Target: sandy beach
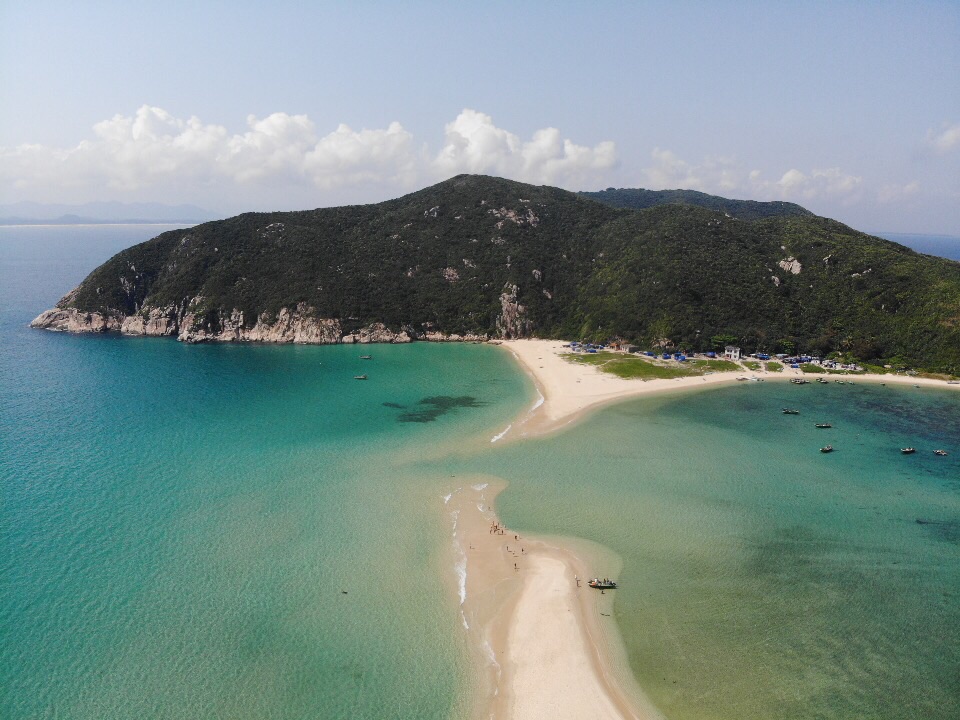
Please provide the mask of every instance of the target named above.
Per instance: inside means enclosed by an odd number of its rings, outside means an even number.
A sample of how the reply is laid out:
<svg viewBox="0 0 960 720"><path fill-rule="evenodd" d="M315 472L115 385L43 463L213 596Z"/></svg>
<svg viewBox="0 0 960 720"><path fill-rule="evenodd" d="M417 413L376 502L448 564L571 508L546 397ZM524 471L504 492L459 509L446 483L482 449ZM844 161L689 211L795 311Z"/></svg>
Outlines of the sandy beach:
<svg viewBox="0 0 960 720"><path fill-rule="evenodd" d="M607 638L617 633L612 617L613 592L602 594L586 586L585 578L612 572L615 568L589 568L568 549L541 539L523 537L501 525L492 509L495 497L505 486L505 482L490 478L470 478L469 484L457 487L445 502L454 525L462 619L474 650L476 664L483 669L478 685L475 718L546 720L584 718L652 720L661 717L645 701L635 683L612 665Z"/></svg>
<svg viewBox="0 0 960 720"><path fill-rule="evenodd" d="M532 378L543 400L530 411L513 423L508 436L513 438L533 436L552 432L571 423L605 404L631 398L668 392L720 386L735 383L738 377L758 377L768 381L787 381L792 378L805 377L811 381L822 376L805 374L799 369L785 368L780 372L753 371L745 368L701 376L651 380L625 379L604 372L593 366L568 361L561 356L569 352L566 342L557 340L523 339L502 342L502 347L507 349ZM946 381L891 374L851 374L846 376L830 375L824 377L855 382L896 384L954 390L960 390L960 385L949 385Z"/></svg>

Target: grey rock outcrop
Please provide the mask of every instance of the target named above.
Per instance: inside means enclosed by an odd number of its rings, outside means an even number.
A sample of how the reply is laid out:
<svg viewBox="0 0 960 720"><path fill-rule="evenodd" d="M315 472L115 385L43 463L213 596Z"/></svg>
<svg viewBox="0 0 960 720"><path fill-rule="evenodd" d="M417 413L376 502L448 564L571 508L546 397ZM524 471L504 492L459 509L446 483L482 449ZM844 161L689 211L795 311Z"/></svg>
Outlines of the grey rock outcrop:
<svg viewBox="0 0 960 720"><path fill-rule="evenodd" d="M395 331L382 323L373 323L345 334L340 319L318 317L312 308L303 303L292 309L284 307L274 316L261 312L252 326L248 327L243 312L234 308L229 314L219 310L214 317L201 311L204 299L197 296L179 308L173 306L162 308L145 307L135 315L108 314L83 312L71 307L58 307L44 312L31 322L32 327L50 330L79 333L112 332L135 336L172 336L183 342L241 342L315 344L333 344L408 343L417 340L433 342L486 342L490 337L480 334L448 334L431 329L418 331L410 325Z"/></svg>
<svg viewBox="0 0 960 720"><path fill-rule="evenodd" d="M507 339L528 337L532 330L532 324L526 316L526 308L517 301L519 288L516 284L506 283L500 296L501 312L496 321L496 327L500 336Z"/></svg>

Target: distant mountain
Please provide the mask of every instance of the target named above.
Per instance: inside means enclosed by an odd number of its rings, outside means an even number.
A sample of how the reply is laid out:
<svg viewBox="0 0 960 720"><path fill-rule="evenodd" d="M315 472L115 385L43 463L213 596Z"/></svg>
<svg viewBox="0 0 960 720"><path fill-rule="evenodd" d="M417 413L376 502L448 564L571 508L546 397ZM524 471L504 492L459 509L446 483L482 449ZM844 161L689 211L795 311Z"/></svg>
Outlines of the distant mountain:
<svg viewBox="0 0 960 720"><path fill-rule="evenodd" d="M666 204L692 205L724 213L730 217L742 220L755 220L776 217L811 217L815 214L794 203L776 201L770 202L761 202L749 200L733 200L692 190L664 190L656 191L643 189L607 188L606 190L593 192L583 192L579 194L615 207L634 209L645 209Z"/></svg>
<svg viewBox="0 0 960 720"><path fill-rule="evenodd" d="M618 336L642 345L705 350L731 340L750 351L848 352L861 359L960 373L960 263L928 256L804 211L745 221L728 212L669 202L643 210L617 209L569 191L481 176L463 175L397 199L375 204L292 212L252 213L169 232L117 254L33 323L51 329L174 336L186 341L255 341L323 343L441 339L446 336L599 339Z"/></svg>
<svg viewBox="0 0 960 720"><path fill-rule="evenodd" d="M155 203L92 202L83 204L45 204L25 201L16 203L0 205L0 224L6 225L21 224L105 224L128 223L197 223L216 219L216 215L197 206L185 204L173 206Z"/></svg>

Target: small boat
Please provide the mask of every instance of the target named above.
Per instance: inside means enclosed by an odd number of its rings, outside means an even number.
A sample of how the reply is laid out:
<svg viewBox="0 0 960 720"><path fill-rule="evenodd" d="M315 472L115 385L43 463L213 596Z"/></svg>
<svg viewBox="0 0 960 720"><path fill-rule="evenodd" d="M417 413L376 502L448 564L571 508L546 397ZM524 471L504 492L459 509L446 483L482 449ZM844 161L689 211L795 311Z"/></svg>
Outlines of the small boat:
<svg viewBox="0 0 960 720"><path fill-rule="evenodd" d="M826 446L821 448L820 451L822 453L829 453L833 451L833 447L832 445L828 445Z"/></svg>
<svg viewBox="0 0 960 720"><path fill-rule="evenodd" d="M947 451L940 449L938 449L933 451L935 455L943 457L948 455Z"/></svg>
<svg viewBox="0 0 960 720"><path fill-rule="evenodd" d="M809 384L809 380L808 380L801 378L795 378L790 380L791 383L800 385L805 384Z"/></svg>
<svg viewBox="0 0 960 720"><path fill-rule="evenodd" d="M617 583L606 578L602 579L595 578L588 581L587 585L592 588L597 589L617 589Z"/></svg>
<svg viewBox="0 0 960 720"><path fill-rule="evenodd" d="M833 381L837 384L845 384L843 380L842 380L837 379L837 380Z"/></svg>
<svg viewBox="0 0 960 720"><path fill-rule="evenodd" d="M828 381L825 379L821 378L817 378L817 382L823 384L828 384Z"/></svg>
<svg viewBox="0 0 960 720"><path fill-rule="evenodd" d="M828 423L817 423L814 427L821 429L827 429L832 428L832 424Z"/></svg>
<svg viewBox="0 0 960 720"><path fill-rule="evenodd" d="M960 384L960 381L954 380L951 380L946 382L950 385L955 385Z"/></svg>
<svg viewBox="0 0 960 720"><path fill-rule="evenodd" d="M912 454L916 452L915 448L911 447L907 447L905 448L901 448L900 452L903 454Z"/></svg>
<svg viewBox="0 0 960 720"><path fill-rule="evenodd" d="M366 374L361 375L354 376L355 381L356 380L367 380L367 376Z"/></svg>
<svg viewBox="0 0 960 720"><path fill-rule="evenodd" d="M359 359L368 360L372 359L372 355L361 355Z"/></svg>
<svg viewBox="0 0 960 720"><path fill-rule="evenodd" d="M801 414L799 410L794 409L783 408L782 413L786 415L797 415Z"/></svg>

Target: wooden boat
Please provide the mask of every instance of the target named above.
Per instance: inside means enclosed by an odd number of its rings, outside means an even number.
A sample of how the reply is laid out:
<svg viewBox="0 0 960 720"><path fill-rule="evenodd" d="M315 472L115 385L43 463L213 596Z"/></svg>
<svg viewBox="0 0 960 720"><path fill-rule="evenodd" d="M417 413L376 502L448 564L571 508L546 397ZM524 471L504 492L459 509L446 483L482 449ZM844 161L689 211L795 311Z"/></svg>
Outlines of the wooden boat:
<svg viewBox="0 0 960 720"><path fill-rule="evenodd" d="M357 380L365 380L367 379L367 375L365 374L362 375L354 376L354 379Z"/></svg>
<svg viewBox="0 0 960 720"><path fill-rule="evenodd" d="M617 589L617 583L606 578L602 579L594 578L587 582L588 586L595 589Z"/></svg>
<svg viewBox="0 0 960 720"><path fill-rule="evenodd" d="M783 408L781 413L788 415L799 415L801 411L794 409Z"/></svg>
<svg viewBox="0 0 960 720"><path fill-rule="evenodd" d="M370 355L362 355L361 354L360 359L368 360L372 359L372 356Z"/></svg>
<svg viewBox="0 0 960 720"><path fill-rule="evenodd" d="M936 449L938 450L934 450L934 454L941 457L949 455L947 451L940 449Z"/></svg>
<svg viewBox="0 0 960 720"><path fill-rule="evenodd" d="M832 445L828 445L826 446L821 448L820 451L822 453L829 453L833 451L833 447Z"/></svg>
<svg viewBox="0 0 960 720"><path fill-rule="evenodd" d="M832 428L832 424L828 423L817 423L814 427L821 429L827 429Z"/></svg>
<svg viewBox="0 0 960 720"><path fill-rule="evenodd" d="M901 448L900 452L903 454L912 454L916 452L915 448L911 447L906 447L908 448Z"/></svg>

